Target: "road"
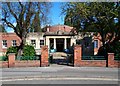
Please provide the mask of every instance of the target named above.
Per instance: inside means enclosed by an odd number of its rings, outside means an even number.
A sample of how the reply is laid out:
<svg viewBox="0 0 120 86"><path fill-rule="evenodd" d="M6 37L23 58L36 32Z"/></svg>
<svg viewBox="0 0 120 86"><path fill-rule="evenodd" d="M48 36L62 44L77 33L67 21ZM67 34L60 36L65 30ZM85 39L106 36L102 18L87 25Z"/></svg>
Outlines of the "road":
<svg viewBox="0 0 120 86"><path fill-rule="evenodd" d="M119 79L118 74L119 70L118 68L114 68L98 67L78 67L62 66L52 66L48 67L37 67L17 68L6 68L0 69L2 71L2 75L1 80L2 84L118 84Z"/></svg>

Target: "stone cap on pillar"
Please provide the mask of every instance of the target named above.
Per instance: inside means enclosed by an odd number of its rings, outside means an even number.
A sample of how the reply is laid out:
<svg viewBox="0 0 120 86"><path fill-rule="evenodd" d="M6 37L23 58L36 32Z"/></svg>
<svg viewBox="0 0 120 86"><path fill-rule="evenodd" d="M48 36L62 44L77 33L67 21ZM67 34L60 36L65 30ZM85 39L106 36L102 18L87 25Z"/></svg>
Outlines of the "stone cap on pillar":
<svg viewBox="0 0 120 86"><path fill-rule="evenodd" d="M74 48L83 46L81 45L74 45Z"/></svg>
<svg viewBox="0 0 120 86"><path fill-rule="evenodd" d="M10 53L7 55L15 55L17 53Z"/></svg>
<svg viewBox="0 0 120 86"><path fill-rule="evenodd" d="M83 46L81 45L75 44L77 45L73 45L76 46Z"/></svg>
<svg viewBox="0 0 120 86"><path fill-rule="evenodd" d="M110 54L113 55L115 54L113 53L108 53L109 56Z"/></svg>
<svg viewBox="0 0 120 86"><path fill-rule="evenodd" d="M107 53L110 54L115 54L113 53Z"/></svg>

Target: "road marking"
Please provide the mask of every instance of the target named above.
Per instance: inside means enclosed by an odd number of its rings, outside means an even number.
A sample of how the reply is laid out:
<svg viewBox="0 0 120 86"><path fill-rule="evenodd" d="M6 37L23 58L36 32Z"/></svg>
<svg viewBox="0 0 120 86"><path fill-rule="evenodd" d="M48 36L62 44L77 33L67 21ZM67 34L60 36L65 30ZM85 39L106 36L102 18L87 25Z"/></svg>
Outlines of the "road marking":
<svg viewBox="0 0 120 86"><path fill-rule="evenodd" d="M1 82L14 81L20 81L27 80L25 81L30 80L90 80L103 81L120 81L120 80L116 79L104 78L22 78L20 79L12 79L0 80Z"/></svg>

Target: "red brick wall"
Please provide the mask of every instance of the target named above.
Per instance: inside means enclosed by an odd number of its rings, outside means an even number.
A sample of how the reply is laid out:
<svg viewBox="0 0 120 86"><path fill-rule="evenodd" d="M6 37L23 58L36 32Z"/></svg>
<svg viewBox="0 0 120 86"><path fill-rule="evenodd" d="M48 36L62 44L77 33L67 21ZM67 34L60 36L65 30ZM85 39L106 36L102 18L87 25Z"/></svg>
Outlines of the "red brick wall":
<svg viewBox="0 0 120 86"><path fill-rule="evenodd" d="M114 60L114 65L111 67L116 67L120 68L120 61L118 61Z"/></svg>
<svg viewBox="0 0 120 86"><path fill-rule="evenodd" d="M2 68L9 67L9 68L12 67L40 67L40 60L27 60L29 61L25 60L19 61L20 60L15 60L15 54L13 53L11 54L9 54L8 59L8 61L0 61L0 68L4 67Z"/></svg>
<svg viewBox="0 0 120 86"><path fill-rule="evenodd" d="M34 60L32 61L15 61L15 63L14 67L40 67L40 61L38 60ZM14 66L9 66L8 61L0 61L0 68L5 68L12 67Z"/></svg>
<svg viewBox="0 0 120 86"><path fill-rule="evenodd" d="M103 60L96 60L98 61L94 60L82 60L79 64L79 66L83 66L92 67L106 67L106 61L105 60L101 61Z"/></svg>
<svg viewBox="0 0 120 86"><path fill-rule="evenodd" d="M120 61L116 60L114 60L114 53L108 53L108 67L120 67Z"/></svg>
<svg viewBox="0 0 120 86"><path fill-rule="evenodd" d="M74 48L74 66L84 66L91 67L89 66L94 67L106 67L106 60L82 60L82 47L80 45L76 45ZM118 61L114 60L114 54L112 53L108 53L108 67L120 67L120 61Z"/></svg>
<svg viewBox="0 0 120 86"><path fill-rule="evenodd" d="M8 68L8 61L0 61L0 68Z"/></svg>
<svg viewBox="0 0 120 86"><path fill-rule="evenodd" d="M31 61L15 61L15 67L40 67L40 61L38 60L35 60Z"/></svg>

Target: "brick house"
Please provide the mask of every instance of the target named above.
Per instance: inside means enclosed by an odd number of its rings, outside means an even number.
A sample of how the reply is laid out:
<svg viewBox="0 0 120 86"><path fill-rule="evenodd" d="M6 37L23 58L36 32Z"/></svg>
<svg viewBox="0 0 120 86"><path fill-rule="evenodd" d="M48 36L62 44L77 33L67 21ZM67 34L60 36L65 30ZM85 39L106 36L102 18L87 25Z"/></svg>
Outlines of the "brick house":
<svg viewBox="0 0 120 86"><path fill-rule="evenodd" d="M19 37L14 33L0 33L1 40L0 41L1 41L0 44L0 56L6 55L5 54L6 52L8 47L13 46L19 46L21 41Z"/></svg>

